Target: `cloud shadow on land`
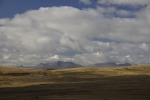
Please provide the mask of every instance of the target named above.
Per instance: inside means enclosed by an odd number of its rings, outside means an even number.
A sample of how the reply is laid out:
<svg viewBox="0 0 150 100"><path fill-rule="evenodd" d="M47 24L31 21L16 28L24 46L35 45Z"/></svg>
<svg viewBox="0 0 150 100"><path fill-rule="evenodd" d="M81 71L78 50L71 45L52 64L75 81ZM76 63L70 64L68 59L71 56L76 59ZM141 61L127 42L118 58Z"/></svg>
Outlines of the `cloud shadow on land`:
<svg viewBox="0 0 150 100"><path fill-rule="evenodd" d="M61 81L62 81L55 84L50 84L36 85L23 87L5 88L0 88L0 99L19 99L23 100L30 99L37 99L35 98L44 99L57 99L62 100L68 98L66 99L83 100L83 99L90 100L88 99L92 98L92 100L103 100L105 99L110 100L114 100L118 99L123 100L146 100L150 99L149 92L150 94L149 82L150 84L150 76L148 75L135 75L129 76L121 76L102 78L98 77L91 80L91 78L87 78L85 82L83 77L83 81L74 83L73 81L71 82L64 81L66 79L62 78L62 80L58 80ZM69 77L65 77L65 78L69 78ZM70 77L70 78L74 78L72 77Z"/></svg>

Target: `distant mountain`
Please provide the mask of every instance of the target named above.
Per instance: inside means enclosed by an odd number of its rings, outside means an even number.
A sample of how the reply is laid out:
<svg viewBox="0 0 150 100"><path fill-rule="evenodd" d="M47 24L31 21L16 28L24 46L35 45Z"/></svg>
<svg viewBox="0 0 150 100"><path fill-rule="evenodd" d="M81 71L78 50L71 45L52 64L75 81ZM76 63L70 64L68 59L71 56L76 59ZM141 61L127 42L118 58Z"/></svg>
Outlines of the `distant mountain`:
<svg viewBox="0 0 150 100"><path fill-rule="evenodd" d="M72 62L56 61L58 62L45 63L41 63L34 66L26 66L26 67L22 65L18 66L19 67L25 68L29 68L44 69L56 69L69 68L73 68L84 67L80 65ZM99 67L108 67L123 66L131 66L131 64L130 63L118 64L114 63L116 62L107 62L103 63L98 63L91 65L88 66Z"/></svg>
<svg viewBox="0 0 150 100"><path fill-rule="evenodd" d="M117 66L117 64L113 62L108 62L104 63L97 63L96 66Z"/></svg>
<svg viewBox="0 0 150 100"><path fill-rule="evenodd" d="M116 62L107 62L103 63L98 63L91 65L88 66L99 67L109 67L122 66L131 66L131 64L130 63L118 64L114 63Z"/></svg>
<svg viewBox="0 0 150 100"><path fill-rule="evenodd" d="M67 68L74 68L81 67L81 65L76 64L72 62L68 62L59 61L55 62L47 63L42 63L38 64L32 68L45 69L54 69Z"/></svg>
<svg viewBox="0 0 150 100"><path fill-rule="evenodd" d="M17 67L25 68L24 67L26 66L20 65L18 66Z"/></svg>
<svg viewBox="0 0 150 100"><path fill-rule="evenodd" d="M126 63L122 64L118 64L118 66L131 66L131 64L129 63Z"/></svg>

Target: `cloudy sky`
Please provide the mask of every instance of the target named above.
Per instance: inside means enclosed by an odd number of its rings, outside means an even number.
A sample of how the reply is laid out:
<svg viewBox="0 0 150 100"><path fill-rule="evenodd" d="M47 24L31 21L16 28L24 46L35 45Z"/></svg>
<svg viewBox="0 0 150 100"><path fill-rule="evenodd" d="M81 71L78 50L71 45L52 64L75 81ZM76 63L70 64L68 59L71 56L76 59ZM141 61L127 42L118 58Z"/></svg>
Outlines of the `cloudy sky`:
<svg viewBox="0 0 150 100"><path fill-rule="evenodd" d="M106 62L126 63L126 62L134 64L145 64L150 63L150 0L0 0L0 65L33 65L40 63L51 62L60 60L63 61L71 61L83 65Z"/></svg>

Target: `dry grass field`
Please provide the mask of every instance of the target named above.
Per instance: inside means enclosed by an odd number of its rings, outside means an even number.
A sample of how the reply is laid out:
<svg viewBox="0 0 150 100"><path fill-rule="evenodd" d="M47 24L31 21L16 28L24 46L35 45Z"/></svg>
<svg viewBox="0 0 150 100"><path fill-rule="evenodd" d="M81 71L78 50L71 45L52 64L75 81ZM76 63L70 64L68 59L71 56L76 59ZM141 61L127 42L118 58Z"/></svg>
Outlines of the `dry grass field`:
<svg viewBox="0 0 150 100"><path fill-rule="evenodd" d="M0 100L150 100L150 66L142 65L144 66L131 66L125 67L103 68L88 67L76 68L68 69L50 70L39 70L26 68L8 67L0 67Z"/></svg>

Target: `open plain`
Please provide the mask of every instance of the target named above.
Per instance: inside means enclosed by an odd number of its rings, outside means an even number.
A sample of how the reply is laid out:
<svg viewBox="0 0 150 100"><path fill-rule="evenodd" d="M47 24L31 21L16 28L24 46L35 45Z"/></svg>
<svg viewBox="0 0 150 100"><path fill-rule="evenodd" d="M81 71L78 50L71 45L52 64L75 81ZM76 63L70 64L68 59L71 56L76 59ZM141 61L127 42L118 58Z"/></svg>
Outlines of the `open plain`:
<svg viewBox="0 0 150 100"><path fill-rule="evenodd" d="M65 69L49 70L33 69L27 68L7 67L1 66L0 69L0 100L150 100L150 66L146 65L142 65L140 66L131 66L123 67L103 68L89 67L75 68Z"/></svg>

